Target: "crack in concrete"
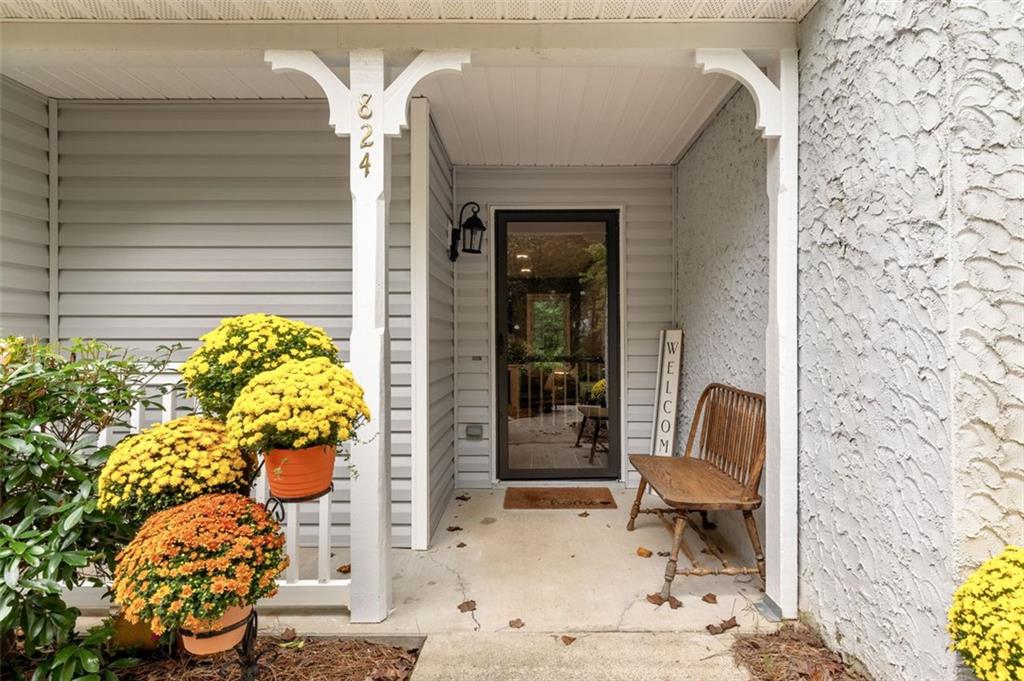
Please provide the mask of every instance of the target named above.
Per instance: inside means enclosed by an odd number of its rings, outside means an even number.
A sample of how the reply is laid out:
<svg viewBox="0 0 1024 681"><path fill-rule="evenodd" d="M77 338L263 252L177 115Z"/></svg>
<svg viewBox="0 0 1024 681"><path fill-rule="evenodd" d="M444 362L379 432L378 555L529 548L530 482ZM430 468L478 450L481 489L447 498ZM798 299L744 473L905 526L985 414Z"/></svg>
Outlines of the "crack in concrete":
<svg viewBox="0 0 1024 681"><path fill-rule="evenodd" d="M436 565L444 569L450 573L455 577L457 585L462 595L463 602L469 600L468 592L466 587L466 583L460 572L453 567L436 559L435 555L432 551L428 551L425 556ZM468 611L475 625L474 631L479 631L481 627L480 623L477 619L475 611Z"/></svg>
<svg viewBox="0 0 1024 681"><path fill-rule="evenodd" d="M617 622L614 631L621 631L623 623L628 613L636 604L640 602L640 595L635 595L627 604L620 614Z"/></svg>

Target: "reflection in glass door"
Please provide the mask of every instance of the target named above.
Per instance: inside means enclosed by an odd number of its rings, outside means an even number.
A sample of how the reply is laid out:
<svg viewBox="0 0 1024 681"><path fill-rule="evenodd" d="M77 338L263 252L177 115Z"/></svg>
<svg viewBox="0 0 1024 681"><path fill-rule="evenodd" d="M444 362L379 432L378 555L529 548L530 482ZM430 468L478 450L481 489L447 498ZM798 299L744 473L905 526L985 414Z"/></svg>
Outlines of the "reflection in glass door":
<svg viewBox="0 0 1024 681"><path fill-rule="evenodd" d="M496 216L496 278L499 478L507 479L617 478L619 474L618 295L618 216L616 211L497 211Z"/></svg>

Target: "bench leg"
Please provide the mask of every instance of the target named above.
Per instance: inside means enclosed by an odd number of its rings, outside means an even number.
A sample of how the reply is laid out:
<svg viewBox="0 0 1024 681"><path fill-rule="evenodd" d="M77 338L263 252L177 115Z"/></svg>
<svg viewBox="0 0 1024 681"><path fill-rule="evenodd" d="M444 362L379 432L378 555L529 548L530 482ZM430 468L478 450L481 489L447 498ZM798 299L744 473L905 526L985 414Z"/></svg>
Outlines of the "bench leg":
<svg viewBox="0 0 1024 681"><path fill-rule="evenodd" d="M665 573L665 581L660 594L663 601L668 601L671 596L671 586L677 571L677 561L682 542L683 534L685 528L686 522L683 517L676 517L673 535L673 543L669 559L666 566Z"/></svg>
<svg viewBox="0 0 1024 681"><path fill-rule="evenodd" d="M709 520L707 511L699 511L702 521L702 528L705 530L713 530L717 529L717 525Z"/></svg>
<svg viewBox="0 0 1024 681"><path fill-rule="evenodd" d="M579 449L580 443L584 433L587 421L587 417L584 415L581 420L577 436L576 442L574 446Z"/></svg>
<svg viewBox="0 0 1024 681"><path fill-rule="evenodd" d="M755 520L751 511L743 511L744 522L753 547L757 563L758 572L763 581L765 578L765 562L762 548L759 537Z"/></svg>
<svg viewBox="0 0 1024 681"><path fill-rule="evenodd" d="M599 418L594 420L591 446L588 463L593 464L595 457L596 449L601 432L601 428L603 420Z"/></svg>
<svg viewBox="0 0 1024 681"><path fill-rule="evenodd" d="M641 502L647 486L647 482L645 478L641 477L636 497L631 509L629 520L627 524L627 530L632 532L635 528L635 521L638 515L639 515Z"/></svg>

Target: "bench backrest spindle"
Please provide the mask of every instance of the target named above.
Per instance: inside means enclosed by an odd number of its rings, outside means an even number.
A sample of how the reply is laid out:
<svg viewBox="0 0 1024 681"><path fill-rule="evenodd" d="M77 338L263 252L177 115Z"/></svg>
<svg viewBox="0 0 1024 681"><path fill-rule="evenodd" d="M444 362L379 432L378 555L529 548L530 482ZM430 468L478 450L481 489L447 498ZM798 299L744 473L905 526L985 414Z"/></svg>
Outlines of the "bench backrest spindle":
<svg viewBox="0 0 1024 681"><path fill-rule="evenodd" d="M699 398L688 437L684 456L704 460L744 486L744 499L749 500L757 497L765 455L765 403L764 396L721 384L714 383L707 386ZM693 445L699 428L700 436L695 450Z"/></svg>

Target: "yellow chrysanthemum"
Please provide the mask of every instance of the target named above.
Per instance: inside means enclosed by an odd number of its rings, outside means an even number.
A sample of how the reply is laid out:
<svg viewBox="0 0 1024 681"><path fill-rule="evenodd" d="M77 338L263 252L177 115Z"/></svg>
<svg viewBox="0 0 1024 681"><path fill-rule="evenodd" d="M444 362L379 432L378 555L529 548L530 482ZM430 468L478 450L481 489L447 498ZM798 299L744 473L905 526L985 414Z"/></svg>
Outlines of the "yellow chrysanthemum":
<svg viewBox="0 0 1024 681"><path fill-rule="evenodd" d="M321 444L336 444L350 439L361 425L371 417L363 396L363 391L349 370L326 358L289 361L276 368L257 375L242 389L227 418L228 432L243 448L254 451L265 451L272 448L298 449Z"/></svg>
<svg viewBox="0 0 1024 681"><path fill-rule="evenodd" d="M1024 678L1024 547L1008 546L1001 554L985 562L967 578L954 594L953 603L948 615L948 628L953 642L952 648L961 654L966 664L972 668L981 681L1010 681Z"/></svg>
<svg viewBox="0 0 1024 681"><path fill-rule="evenodd" d="M157 424L136 435L123 439L112 451L100 475L99 484L98 507L105 510L116 509L129 518L140 520L152 513L190 500L199 495L213 492L246 491L252 471L252 458L245 455L234 440L230 438L222 422L199 416L188 416L165 423Z"/></svg>
<svg viewBox="0 0 1024 681"><path fill-rule="evenodd" d="M323 357L339 364L336 345L324 329L298 321L261 313L254 313L222 320L219 326L200 338L202 344L182 365L181 372L190 394L196 397L205 413L224 418L241 390L254 376L290 360Z"/></svg>

